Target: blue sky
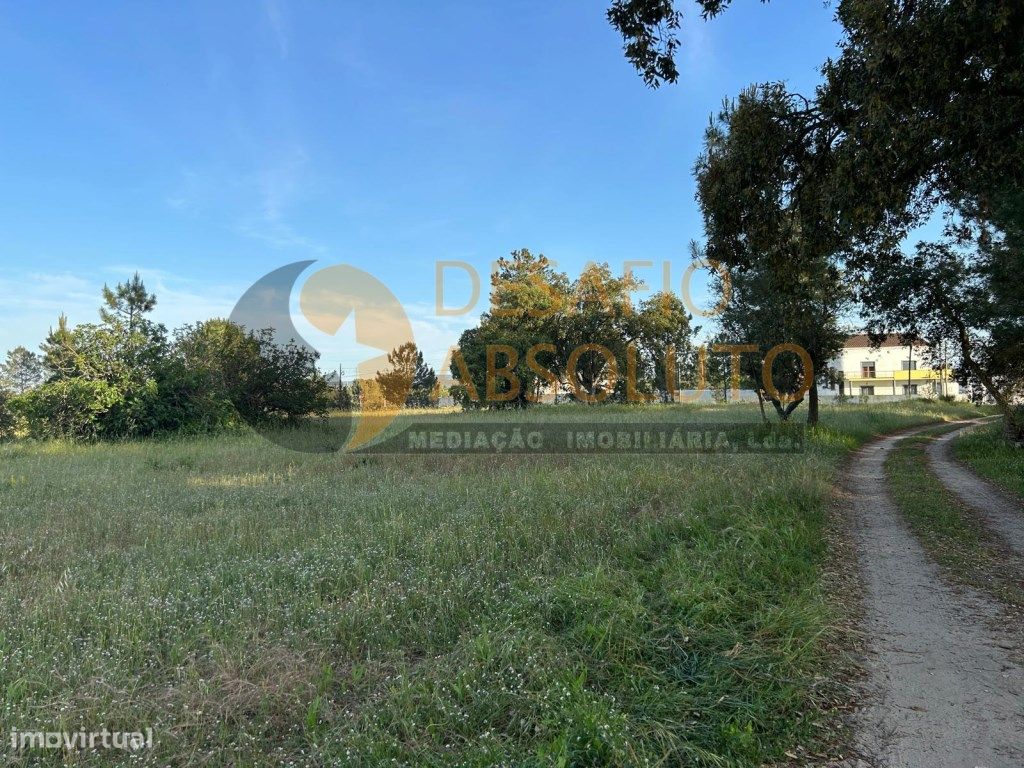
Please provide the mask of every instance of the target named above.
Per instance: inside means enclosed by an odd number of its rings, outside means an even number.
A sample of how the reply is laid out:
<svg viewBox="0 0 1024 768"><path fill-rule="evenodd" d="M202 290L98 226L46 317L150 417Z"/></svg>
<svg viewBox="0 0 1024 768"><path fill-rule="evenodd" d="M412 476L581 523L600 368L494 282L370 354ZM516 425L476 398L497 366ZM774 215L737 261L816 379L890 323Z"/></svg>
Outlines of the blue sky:
<svg viewBox="0 0 1024 768"><path fill-rule="evenodd" d="M671 261L675 281L688 265L687 242L702 235L691 172L710 113L752 81L786 80L792 89L809 92L841 35L830 7L817 3L741 3L707 24L691 8L684 21L680 84L650 91L623 58L618 34L604 21L605 2L560 1L332 3L268 0L243 3L0 3L0 351L21 344L35 349L61 310L74 322L94 321L101 287L138 271L159 297L156 318L170 326L227 314L249 284L276 267L303 259L350 263L377 275L407 305L419 341L434 365L474 317L436 318L434 311L434 262L460 259L475 265L485 280L490 262L520 246L545 253L573 276L589 261L607 261L618 270L626 260ZM353 363L341 349L327 365ZM450 281L451 303L459 303L458 280ZM637 274L658 280L659 268Z"/></svg>

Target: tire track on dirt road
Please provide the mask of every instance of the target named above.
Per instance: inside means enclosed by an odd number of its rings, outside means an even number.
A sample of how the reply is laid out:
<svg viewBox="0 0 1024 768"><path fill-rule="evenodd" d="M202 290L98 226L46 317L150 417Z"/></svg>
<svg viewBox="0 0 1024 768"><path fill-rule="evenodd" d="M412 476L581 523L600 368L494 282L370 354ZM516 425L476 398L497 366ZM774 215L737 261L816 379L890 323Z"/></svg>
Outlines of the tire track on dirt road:
<svg viewBox="0 0 1024 768"><path fill-rule="evenodd" d="M975 510L989 527L1001 536L1017 554L1024 555L1024 505L973 472L954 458L951 449L951 442L964 431L984 422L977 421L957 430L939 436L929 445L927 450L932 469L946 488Z"/></svg>
<svg viewBox="0 0 1024 768"><path fill-rule="evenodd" d="M843 485L847 511L863 577L865 628L871 653L866 665L869 676L867 702L856 718L858 752L878 768L1018 768L1024 764L1024 671L1011 660L1008 641L995 635L988 621L998 614L998 606L969 589L954 591L940 580L940 572L911 533L886 488L884 460L902 438L924 431L927 427L883 438L864 446L851 457Z"/></svg>

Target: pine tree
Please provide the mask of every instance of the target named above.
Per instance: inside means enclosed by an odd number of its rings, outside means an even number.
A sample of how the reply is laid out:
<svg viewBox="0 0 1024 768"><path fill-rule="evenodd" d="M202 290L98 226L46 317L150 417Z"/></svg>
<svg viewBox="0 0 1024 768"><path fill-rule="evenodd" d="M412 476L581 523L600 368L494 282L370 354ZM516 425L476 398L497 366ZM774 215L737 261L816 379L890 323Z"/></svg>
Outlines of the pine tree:
<svg viewBox="0 0 1024 768"><path fill-rule="evenodd" d="M119 283L113 291L105 284L103 288L103 298L105 306L100 308L100 315L103 322L110 326L122 325L128 334L141 330L145 315L156 307L156 298L154 294L149 294L137 271L127 283Z"/></svg>
<svg viewBox="0 0 1024 768"><path fill-rule="evenodd" d="M43 378L42 363L39 356L20 345L7 353L6 362L0 366L0 388L8 388L19 394L24 392L41 383Z"/></svg>

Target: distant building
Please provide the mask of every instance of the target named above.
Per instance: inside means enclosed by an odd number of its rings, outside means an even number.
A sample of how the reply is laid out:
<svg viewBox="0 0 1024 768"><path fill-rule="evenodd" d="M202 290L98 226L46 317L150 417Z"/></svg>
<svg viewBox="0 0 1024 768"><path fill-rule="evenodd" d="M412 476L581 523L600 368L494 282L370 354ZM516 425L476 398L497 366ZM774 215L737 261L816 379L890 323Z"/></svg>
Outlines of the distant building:
<svg viewBox="0 0 1024 768"><path fill-rule="evenodd" d="M952 370L942 366L940 361L930 361L929 347L922 339L910 345L902 344L896 335L887 336L878 348L872 347L867 334L858 334L849 337L839 355L830 365L839 377L833 390L837 395L841 391L846 397L863 397L871 399L901 399L909 397L935 397L947 395L960 398L960 388L952 378ZM937 362L940 367L931 367Z"/></svg>

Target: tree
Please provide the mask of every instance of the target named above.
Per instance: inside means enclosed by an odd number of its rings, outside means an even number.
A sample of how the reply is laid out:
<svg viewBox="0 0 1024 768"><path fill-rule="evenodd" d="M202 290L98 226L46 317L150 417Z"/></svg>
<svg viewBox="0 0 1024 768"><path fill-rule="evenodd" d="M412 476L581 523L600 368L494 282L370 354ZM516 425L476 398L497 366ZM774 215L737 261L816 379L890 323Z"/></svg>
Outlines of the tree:
<svg viewBox="0 0 1024 768"><path fill-rule="evenodd" d="M663 401L672 402L682 385L684 370L689 368L693 357L691 318L681 299L671 292L660 292L646 299L639 308L634 335L641 351L637 377L644 381L650 381L654 388L661 393Z"/></svg>
<svg viewBox="0 0 1024 768"><path fill-rule="evenodd" d="M225 418L225 407L229 405L248 423L258 425L280 421L293 422L306 415L324 413L329 405L329 384L317 368L318 353L296 343L278 344L273 329L247 331L232 321L217 319L182 328L176 335L173 354L186 397L199 402L198 410L219 422Z"/></svg>
<svg viewBox="0 0 1024 768"><path fill-rule="evenodd" d="M362 408L362 391L363 387L359 379L354 379L350 390L351 396L352 408L355 410Z"/></svg>
<svg viewBox="0 0 1024 768"><path fill-rule="evenodd" d="M422 352L418 352L417 364L414 372L412 390L407 405L414 407L433 407L438 404L435 395L438 379L433 368L424 363Z"/></svg>
<svg viewBox="0 0 1024 768"><path fill-rule="evenodd" d="M813 259L827 255L869 287L892 283L891 245L940 207L978 225L977 237L999 226L1005 207L1024 193L1024 122L1024 6L1016 0L971 1L840 0L836 15L845 30L838 56L823 63L823 81L811 96L794 95L778 84L761 85L742 95L723 132L735 150L703 195L716 213L708 246L743 244L751 259L782 269L768 245L782 221L792 222ZM636 0L613 4L633 9L622 19L611 19L640 50L626 53L647 79L674 81L677 72L656 54L674 57L678 47L671 45L679 19L671 2ZM1020 322L1002 313L998 326L965 338L985 346L964 359L1014 360L1020 347L1014 330ZM933 251L900 262L918 276L906 284L937 295L938 274L952 275L950 254ZM893 318L906 312L905 292L869 289L860 296L871 315ZM953 314L935 301L918 301L917 309L938 313L926 322L945 324ZM964 258L986 260L986 243L980 238ZM722 11L728 2L701 2L706 17ZM989 268L982 263L961 268L976 277ZM1021 307L1005 301L1002 308L1020 317ZM1000 385L994 379L988 393L998 401Z"/></svg>
<svg viewBox="0 0 1024 768"><path fill-rule="evenodd" d="M243 400L248 377L258 369L258 346L241 327L227 320L214 319L181 327L175 331L167 359L161 370L160 385L161 400L166 407L161 421L163 427L169 430L202 431L231 426L244 419L234 402Z"/></svg>
<svg viewBox="0 0 1024 768"><path fill-rule="evenodd" d="M960 383L970 389L982 388L1003 411L1008 438L1017 443L1024 443L1024 413L1016 403L1024 393L1024 298L1015 283L1024 267L1024 196L999 212L1002 231L980 234L969 223L950 224L944 242L919 242L913 255L904 254L897 244L888 253L889 259L879 264L864 290L870 330L877 336L896 331L903 339L926 338L933 356L944 350L951 350Z"/></svg>
<svg viewBox="0 0 1024 768"><path fill-rule="evenodd" d="M340 367L338 373L332 377L336 380L335 403L335 407L342 411L351 411L355 408L355 403L352 390L344 381L344 372Z"/></svg>
<svg viewBox="0 0 1024 768"><path fill-rule="evenodd" d="M128 282L118 284L113 290L104 284L102 293L104 305L100 310L101 320L109 326L121 326L129 333L136 331L146 322L145 316L156 307L156 296L148 293L140 276L137 271Z"/></svg>
<svg viewBox="0 0 1024 768"><path fill-rule="evenodd" d="M46 383L11 400L11 409L24 419L29 435L38 438L78 439L90 440L102 437L120 437L125 434L123 416L124 407L123 394L113 386L103 381L78 378L70 378Z"/></svg>
<svg viewBox="0 0 1024 768"><path fill-rule="evenodd" d="M779 126L817 137L819 165L798 163L806 142L783 143L768 155L751 153L749 198L754 200L775 171L789 164L790 180L797 190L810 183L827 187L832 195L816 195L821 200L830 198L837 224L846 235L865 238L881 227L909 227L942 203L967 214L986 217L1024 185L1024 126L1018 118L1024 103L1024 9L1017 0L992 0L982 3L965 0L840 0L835 11L844 31L837 56L822 63L823 82L810 97L788 94L773 115ZM626 40L626 54L650 85L676 81L677 32L682 17L672 0L615 0L607 15ZM728 8L728 0L697 0L705 20ZM869 248L863 251L869 265L877 262ZM758 168L770 174L759 180Z"/></svg>
<svg viewBox="0 0 1024 768"><path fill-rule="evenodd" d="M928 191L942 190L947 201L968 198L984 205L989 192L1010 183L1018 188L1024 171L1022 129L1018 117L1024 92L1021 78L1024 7L1015 0L992 0L982 3L965 0L839 0L835 13L844 30L837 57L823 63L824 84L792 112L806 119L807 126L828 124L835 139L843 143L844 181L857 183L852 191L860 203L845 208L850 219L875 219L881 209L892 215L904 213L907 198L916 192L920 203ZM606 16L624 38L626 56L650 87L679 80L676 64L682 15L674 0L614 0ZM696 0L705 21L729 8L729 0Z"/></svg>
<svg viewBox="0 0 1024 768"><path fill-rule="evenodd" d="M90 412L89 420L103 420L96 429L90 427L81 431L70 427L72 436L125 436L151 432L155 427L153 409L156 393L156 369L164 352L163 338L152 339L150 343L142 343L143 333L135 332L129 346L125 344L127 337L104 325L84 324L71 328L61 316L57 329L52 331L43 345L43 363L50 376L36 391L54 389L40 394L34 401L40 406L68 409L80 406ZM83 404L91 393L99 399L87 408ZM79 382L99 383L102 387L77 386ZM75 382L67 386L58 386L65 382Z"/></svg>
<svg viewBox="0 0 1024 768"><path fill-rule="evenodd" d="M756 368L778 344L798 344L809 356L815 375L809 376L791 355L775 364L764 388L758 387L759 397L767 396L784 420L802 400L781 398L775 393L801 391L808 392L808 423L815 425L819 419L817 382L846 339L838 320L851 301L839 256L846 241L835 224L832 195L813 173L831 165L827 134L819 127L808 128L800 118L792 118L792 98L781 85L748 88L735 102L727 103L705 133L705 150L695 165L700 203L707 237L706 257L730 268L731 298L720 320L724 335L733 337L732 343L754 345L761 359L748 361ZM783 390L774 384L777 379L788 386Z"/></svg>
<svg viewBox="0 0 1024 768"><path fill-rule="evenodd" d="M523 407L538 399L543 387L552 385L552 380L538 373L537 367L550 371L555 378L561 371L556 349L559 342L559 327L568 302L569 280L563 273L555 271L550 260L542 254L534 255L527 249L520 249L498 260L491 281L490 311L482 315L480 325L463 333L451 365L451 374L459 382L453 389L452 396L465 407L485 406L491 408ZM509 376L501 370L508 369Z"/></svg>
<svg viewBox="0 0 1024 768"><path fill-rule="evenodd" d="M8 388L17 393L22 393L40 384L43 379L43 367L39 356L20 345L7 353L6 362L0 366L0 389Z"/></svg>
<svg viewBox="0 0 1024 768"><path fill-rule="evenodd" d="M565 367L564 374L570 390L576 398L588 402L603 400L622 387L628 364L629 347L633 345L635 355L640 331L632 301L632 293L641 286L631 274L615 278L607 264L589 264L571 286L565 311L558 319L558 347L559 359Z"/></svg>
<svg viewBox="0 0 1024 768"><path fill-rule="evenodd" d="M803 391L808 394L808 424L818 423L817 383L829 377L827 365L839 352L847 336L839 321L851 298L851 292L834 266L825 258L818 266L800 274L780 273L765 265L737 268L730 273L729 291L730 300L719 317L720 333L717 341L722 351L728 351L724 345L754 347L738 354L740 377L752 384L761 403L770 402L781 420L787 420L804 399ZM793 343L804 351L813 368L813 377L809 379L805 363L796 350L780 352L770 359L773 350ZM723 282L720 278L716 284L716 291L722 296Z"/></svg>
<svg viewBox="0 0 1024 768"><path fill-rule="evenodd" d="M353 396L360 410L365 411L377 411L386 410L398 407L388 402L377 378L367 378L355 381L352 388Z"/></svg>
<svg viewBox="0 0 1024 768"><path fill-rule="evenodd" d="M82 375L84 371L84 361L80 359L73 333L69 325L65 314L59 315L56 329L51 328L41 346L43 366L47 377L47 382Z"/></svg>
<svg viewBox="0 0 1024 768"><path fill-rule="evenodd" d="M0 387L0 442L10 440L14 438L16 429L16 417L10 406L10 396L8 392Z"/></svg>
<svg viewBox="0 0 1024 768"><path fill-rule="evenodd" d="M137 272L129 282L118 284L115 290L103 287L103 304L99 311L101 324L83 324L70 329L66 316L60 315L56 329L51 331L43 345L43 363L52 380L80 377L92 380L103 380L116 385L142 382L151 378L166 352L166 331L163 326L150 321L146 316L157 305L155 296L148 294Z"/></svg>
<svg viewBox="0 0 1024 768"><path fill-rule="evenodd" d="M95 417L105 420L100 431L107 435L128 435L148 433L158 428L159 415L155 412L158 374L167 357L166 332L162 325L152 323L145 316L155 305L155 297L148 295L141 280L136 274L130 282L118 285L114 292L104 286L104 303L99 312L101 320L100 324L84 324L71 328L63 314L42 345L44 367L49 374L47 385L72 379L104 383L118 395L111 399L104 393ZM42 403L80 403L87 393L86 389L78 388L71 399L38 399Z"/></svg>
<svg viewBox="0 0 1024 768"><path fill-rule="evenodd" d="M642 287L632 275L614 276L607 264L589 264L575 281L554 270L548 258L522 249L500 260L492 279L491 311L483 315L479 326L463 332L450 369L458 383L452 389L452 396L465 407L521 407L538 400L544 387L567 387L577 399L588 402L646 395L656 388L666 397L678 387L678 367L687 362L691 351L689 316L679 298L666 293L652 296L637 311L632 305L632 293ZM664 376L665 357L672 358L674 353L674 376Z"/></svg>
<svg viewBox="0 0 1024 768"><path fill-rule="evenodd" d="M105 309L101 310L102 323L70 327L63 315L43 345L44 365L50 376L44 384L13 399L12 408L25 419L31 435L78 438L117 437L176 431L204 431L229 426L242 420L253 425L295 421L304 416L324 413L329 403L329 385L316 366L319 354L303 345L276 343L273 328L250 332L227 320L212 320L180 328L168 344L163 327L149 322L145 315L155 305L155 298L146 294L140 280L105 291Z"/></svg>
<svg viewBox="0 0 1024 768"><path fill-rule="evenodd" d="M625 55L650 87L656 88L664 82L675 83L678 79L679 74L675 61L675 56L680 46L678 34L682 21L682 12L677 10L672 0L614 0L607 12L607 18L623 37ZM729 5L730 0L696 0L705 20L717 15Z"/></svg>
<svg viewBox="0 0 1024 768"><path fill-rule="evenodd" d="M389 353L387 359L390 367L386 370L377 372L376 380L385 400L393 407L427 407L433 403L432 392L437 380L434 370L425 364L422 353L413 342L407 342Z"/></svg>

